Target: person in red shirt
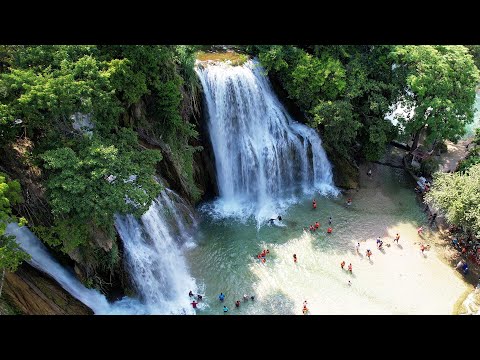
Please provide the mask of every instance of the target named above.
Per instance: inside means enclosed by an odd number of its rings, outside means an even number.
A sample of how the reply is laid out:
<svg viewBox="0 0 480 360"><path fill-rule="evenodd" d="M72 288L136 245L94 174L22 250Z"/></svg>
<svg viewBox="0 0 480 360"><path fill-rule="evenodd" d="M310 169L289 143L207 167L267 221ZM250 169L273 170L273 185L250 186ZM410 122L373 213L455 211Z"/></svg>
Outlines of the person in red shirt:
<svg viewBox="0 0 480 360"><path fill-rule="evenodd" d="M313 209L316 209L317 205L315 198L312 203Z"/></svg>
<svg viewBox="0 0 480 360"><path fill-rule="evenodd" d="M350 263L348 267L348 272L349 270L352 274L352 264Z"/></svg>
<svg viewBox="0 0 480 360"><path fill-rule="evenodd" d="M341 264L340 264L342 269L343 269L345 265L345 261L342 261Z"/></svg>
<svg viewBox="0 0 480 360"><path fill-rule="evenodd" d="M197 307L198 301L197 303L194 299L192 303L191 303L194 309L198 308Z"/></svg>
<svg viewBox="0 0 480 360"><path fill-rule="evenodd" d="M315 228L318 229L320 225L318 221L316 222L315 223Z"/></svg>

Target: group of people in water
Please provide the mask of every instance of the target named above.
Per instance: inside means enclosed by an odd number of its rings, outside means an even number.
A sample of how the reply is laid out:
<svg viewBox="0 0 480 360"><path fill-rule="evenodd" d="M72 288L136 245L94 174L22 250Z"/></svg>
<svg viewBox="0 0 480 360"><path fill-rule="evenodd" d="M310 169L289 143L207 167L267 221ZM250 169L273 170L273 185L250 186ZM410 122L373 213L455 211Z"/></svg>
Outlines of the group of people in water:
<svg viewBox="0 0 480 360"><path fill-rule="evenodd" d="M256 256L264 265L266 262L266 257L270 253L269 249L264 249ZM340 265L342 270L347 270L351 274L353 274L353 267L352 263L349 263L346 269L345 268L346 263L343 259ZM316 232L321 226L320 222L316 221L313 225L309 225L310 232ZM197 294L196 297L191 304L196 309L199 302L203 299L203 295ZM383 240L378 236L376 240L377 250L383 250ZM310 311L307 306L307 300L303 301L302 314L306 314ZM329 216L328 222L329 226L327 230L327 233L331 234L333 229L332 226L332 216ZM253 301L255 297L252 295L243 294L243 301L245 302L249 300ZM360 254L360 242L355 242L355 250L357 254ZM274 224L275 220L282 221L281 215L276 218L271 218L269 221L270 224ZM225 298L225 294L221 293L217 296L220 302L224 302ZM421 244L420 248L422 255L427 248L428 251L429 245L425 246ZM366 255L369 260L372 255L372 251L370 249L366 249ZM396 233L393 242L399 243L400 237L399 233ZM234 303L236 308L240 308L241 301L237 299ZM313 199L312 204L313 211L317 208L317 203L315 199ZM293 262L297 264L298 260L297 254L293 254ZM422 236L423 228L421 225L417 230L419 235ZM230 310L225 304L223 307L223 312L226 313ZM346 203L349 206L353 203L350 197ZM191 290L188 295L195 298L195 295ZM348 286L352 286L352 282L348 279ZM304 232L308 229L304 228ZM371 173L367 175L371 176ZM387 246L391 246L388 243Z"/></svg>
<svg viewBox="0 0 480 360"><path fill-rule="evenodd" d="M203 295L197 294L198 295L193 294L192 290L190 290L189 293L189 297L193 297L194 299L191 304L194 309L197 309L197 305L199 304L199 301L203 300ZM255 297L254 295L250 295L244 294L243 297L244 302L248 301L249 299L254 302ZM218 298L220 302L224 302L225 298L225 293L224 295L222 291L218 296ZM239 308L241 303L240 300L236 300L235 303L235 308ZM225 304L223 307L223 312L226 313L230 310L229 309ZM196 297L198 301L195 300Z"/></svg>
<svg viewBox="0 0 480 360"><path fill-rule="evenodd" d="M248 301L249 299L252 301L254 301L255 297L254 295L248 296L250 295L244 294L243 297L244 302ZM218 297L221 303L222 302L225 300L225 295L222 293L220 293ZM236 300L235 303L235 307L238 308L239 308L241 303L240 300ZM229 309L225 304L223 307L223 312L226 313L230 310Z"/></svg>

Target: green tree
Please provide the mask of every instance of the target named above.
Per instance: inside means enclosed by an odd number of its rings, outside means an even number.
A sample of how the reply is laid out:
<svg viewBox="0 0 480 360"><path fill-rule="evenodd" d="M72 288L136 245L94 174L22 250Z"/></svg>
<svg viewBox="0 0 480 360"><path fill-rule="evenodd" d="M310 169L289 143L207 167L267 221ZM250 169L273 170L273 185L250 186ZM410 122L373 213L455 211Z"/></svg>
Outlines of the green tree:
<svg viewBox="0 0 480 360"><path fill-rule="evenodd" d="M19 225L25 225L25 218L18 219L12 215L11 206L12 206L22 201L19 181L7 181L5 174L0 173L0 269L2 273L0 281L0 297L2 293L4 277L6 271L15 271L22 262L29 259L29 255L22 250L16 241L14 236L5 235L5 230L8 223L14 221L19 222Z"/></svg>
<svg viewBox="0 0 480 360"><path fill-rule="evenodd" d="M437 172L434 176L434 180L433 185L430 190L426 195L426 200L430 202L444 212L447 219L450 223L456 224L473 231L480 237L480 163L470 167L466 172L446 173Z"/></svg>
<svg viewBox="0 0 480 360"><path fill-rule="evenodd" d="M137 144L136 134L132 131L124 128L115 138L105 140L95 136L91 139L85 138L74 149L67 147L47 151L41 157L44 161L44 166L48 171L47 187L52 211L56 220L56 227L51 230L56 233L57 237L48 236L51 245L62 245L62 251L68 251L85 242L88 238L88 224L105 230L109 235L113 235L114 213L126 214L131 213L139 216L148 210L152 200L157 196L160 190L160 185L154 180L155 170L155 165L161 158L160 152L156 150L140 150L136 148ZM79 226L78 231L71 231L75 226Z"/></svg>
<svg viewBox="0 0 480 360"><path fill-rule="evenodd" d="M428 127L426 142L431 143L435 140L439 141L448 140L457 141L465 132L465 125L473 121L473 106L475 99L475 88L480 78L472 57L464 46L397 46L392 53L392 57L396 65L395 71L398 81L405 84L402 101L406 107L416 109L411 120L402 116L397 117L405 133L413 136L412 150L417 147L420 135L423 129Z"/></svg>

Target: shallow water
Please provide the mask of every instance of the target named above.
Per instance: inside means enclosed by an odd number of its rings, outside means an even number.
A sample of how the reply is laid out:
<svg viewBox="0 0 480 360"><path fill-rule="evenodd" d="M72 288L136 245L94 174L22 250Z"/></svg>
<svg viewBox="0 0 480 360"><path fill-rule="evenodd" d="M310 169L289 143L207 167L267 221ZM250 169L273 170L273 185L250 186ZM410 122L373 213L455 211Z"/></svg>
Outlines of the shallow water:
<svg viewBox="0 0 480 360"><path fill-rule="evenodd" d="M202 307L196 314L222 314L222 305L217 297L220 292L226 294L225 303L230 310L227 314L301 314L303 300L308 301L311 314L364 314L451 313L452 309L447 303L455 301L455 291L447 295L443 294L446 281L453 285L454 290L462 291L464 286L461 279L456 278L451 269L434 256L434 247L423 256L419 249L420 239L416 232L417 227L426 222L426 217L416 200L412 181L403 170L377 166L371 179L365 176L363 187L360 191L334 198L317 197L317 209L313 211L310 197L305 197L282 213L282 226L263 226L257 231L255 219L243 223L226 220L216 220L204 214L198 229L195 248L188 250L186 255L190 266L192 276L202 283L206 292ZM242 302L240 308L235 308L234 301L242 298L243 294L255 294L255 301ZM256 256L264 247L270 250L265 264L261 264ZM318 220L321 225L320 230L314 233L302 229ZM353 275L341 269L339 265L342 260L353 264ZM384 242L384 252L376 249L375 240L379 235ZM333 234L326 234L329 215L333 218ZM393 244L392 240L397 231L401 234L400 245ZM354 244L360 240L360 255L355 254ZM370 261L364 256L368 247L373 253ZM353 201L352 206L346 206L345 201L350 197ZM293 261L294 252L298 258L297 265ZM422 242L428 242L428 230ZM438 304L433 299L444 297Z"/></svg>

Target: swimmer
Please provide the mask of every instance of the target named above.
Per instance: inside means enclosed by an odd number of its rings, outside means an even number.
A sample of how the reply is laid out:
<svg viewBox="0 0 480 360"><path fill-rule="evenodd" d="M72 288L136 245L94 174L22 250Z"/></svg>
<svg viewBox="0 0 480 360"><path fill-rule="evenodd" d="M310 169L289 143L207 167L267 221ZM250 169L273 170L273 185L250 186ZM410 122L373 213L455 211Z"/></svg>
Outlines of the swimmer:
<svg viewBox="0 0 480 360"><path fill-rule="evenodd" d="M320 226L320 225L318 221L316 222L315 223L315 227L317 230Z"/></svg>
<svg viewBox="0 0 480 360"><path fill-rule="evenodd" d="M189 297L193 297L194 295L191 289L189 292Z"/></svg>
<svg viewBox="0 0 480 360"><path fill-rule="evenodd" d="M332 218L330 215L329 220L328 222L330 226L332 223Z"/></svg>
<svg viewBox="0 0 480 360"><path fill-rule="evenodd" d="M297 258L296 254L293 254L293 259L296 264L297 262Z"/></svg>
<svg viewBox="0 0 480 360"><path fill-rule="evenodd" d="M315 199L313 199L312 205L314 210L315 209L317 208L317 204Z"/></svg>
<svg viewBox="0 0 480 360"><path fill-rule="evenodd" d="M330 234L331 234L333 230L330 226L327 230L327 233Z"/></svg>
<svg viewBox="0 0 480 360"><path fill-rule="evenodd" d="M225 295L222 293L220 293L219 297L218 295L219 300L223 302L225 298Z"/></svg>
<svg viewBox="0 0 480 360"><path fill-rule="evenodd" d="M191 303L194 309L198 308L197 307L198 301L197 303L194 299L192 303Z"/></svg>
<svg viewBox="0 0 480 360"><path fill-rule="evenodd" d="M253 302L255 298L255 297L253 294L250 298Z"/></svg>
<svg viewBox="0 0 480 360"><path fill-rule="evenodd" d="M197 298L199 301L203 299L203 296L199 294L197 294Z"/></svg>
<svg viewBox="0 0 480 360"><path fill-rule="evenodd" d="M238 299L235 303L235 307L236 305L237 309L240 305L240 301Z"/></svg>
<svg viewBox="0 0 480 360"><path fill-rule="evenodd" d="M224 313L227 313L229 309L227 309L229 308L224 305L223 310Z"/></svg>
<svg viewBox="0 0 480 360"><path fill-rule="evenodd" d="M243 297L244 301L248 301L249 296L246 294L244 294Z"/></svg>

